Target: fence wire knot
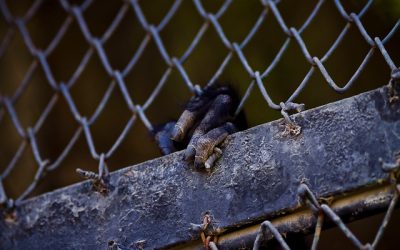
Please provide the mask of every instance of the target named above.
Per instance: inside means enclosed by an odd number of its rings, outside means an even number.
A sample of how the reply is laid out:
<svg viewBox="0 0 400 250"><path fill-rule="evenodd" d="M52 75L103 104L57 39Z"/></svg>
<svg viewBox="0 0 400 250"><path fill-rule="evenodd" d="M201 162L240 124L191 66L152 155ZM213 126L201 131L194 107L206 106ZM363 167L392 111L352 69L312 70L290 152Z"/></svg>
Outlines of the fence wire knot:
<svg viewBox="0 0 400 250"><path fill-rule="evenodd" d="M394 193L388 209L379 229L372 243L368 243L362 244L360 241L350 230L335 211L331 208L329 204L325 204L325 201L331 199L322 198L318 199L308 186L304 183L301 183L298 189L298 193L301 204L307 204L309 208L313 211L314 216L317 216L317 221L315 227L314 236L311 248L312 250L316 250L317 248L325 217L329 218L344 234L353 244L356 247L361 250L370 249L375 249L381 239L399 198L399 192L395 191ZM254 244L254 250L259 249L262 243L266 238L267 228L270 232L271 236L275 237L283 249L290 249L290 248L279 232L279 229L275 227L271 221L264 221L261 225ZM384 165L383 168L391 172L399 169L399 161L395 164ZM392 183L396 190L396 183Z"/></svg>
<svg viewBox="0 0 400 250"><path fill-rule="evenodd" d="M217 236L223 232L223 230L217 226L213 217L211 213L206 211L202 217L202 223L200 224L191 224L191 230L197 233L200 233L200 237L206 250L214 250L218 249L215 242L217 241Z"/></svg>
<svg viewBox="0 0 400 250"><path fill-rule="evenodd" d="M89 150L89 156L98 163L98 171L90 171L77 168L76 172L85 179L91 180L95 190L105 195L110 189L108 163L139 121L149 132L154 129L153 116L149 114L166 85L175 80L174 73L182 80L182 87L194 95L201 95L202 89L193 78L193 69L187 61L196 56L196 49L203 46L201 40L214 41L224 49L224 58L213 71L211 77L204 82L207 87L213 85L224 77L229 65L233 65L233 58L237 58L247 77L244 95L240 98L236 114L240 113L253 92L258 91L265 102L265 107L281 113L284 124L283 135L298 136L303 131L291 113L304 111L304 105L295 102L310 84L312 77L319 73L327 86L337 93L347 92L354 84L375 54L382 58L385 66L391 70L389 86L389 102L400 101L400 69L390 55L388 43L398 33L400 19L384 37L371 37L362 18L369 9L373 1L366 1L358 13L348 12L339 0L335 0L331 7L338 12L338 18L344 22L341 31L320 55L316 55L305 38L305 32L321 11L321 7L328 1L318 0L300 25L290 26L280 9L280 0L261 0L260 10L241 41L233 41L221 19L234 1L225 0L215 12L208 11L199 0L194 0L192 9L200 20L201 24L188 45L170 50L167 40L164 33L168 33L171 21L181 8L182 0L175 0L157 24L147 17L143 1L125 0L120 3L118 11L101 35L93 32L87 11L97 1L83 0L79 5L66 0L54 1L65 16L56 33L45 46L40 46L36 39L39 33L31 35L34 16L42 10L45 0L35 0L21 16L8 7L10 1L0 0L0 16L5 24L0 37L0 59L6 58L5 54L22 44L25 50L17 60L30 60L22 79L4 79L17 86L11 94L0 93L0 126L7 119L17 138L15 148L6 164L0 168L0 207L4 208L6 221L14 223L16 219L16 208L29 197L46 174L57 169L76 148L81 138ZM396 156L395 162L382 162L382 169L390 174L391 182L396 189L381 227L373 243L362 244L350 231L332 208L328 198L317 197L306 184L301 184L298 189L301 204L309 207L317 219L312 249L316 249L325 216L330 218L359 249L375 249L398 200L400 189L398 182L400 163L400 157ZM327 67L330 58L346 39L351 28L359 33L362 43L369 48L363 55L363 60L348 81L341 85L336 82ZM294 42L308 70L289 96L275 100L271 97L268 83L271 74L284 59ZM115 95L121 95L122 108L128 109L129 117L108 150L99 152L92 134L93 127L110 104L110 98ZM66 103L66 109L76 127L75 131L55 160L45 154L43 143L38 135L43 132L50 119L62 102ZM94 57L98 59L96 67L106 75L107 86L93 112L85 115L72 92L85 72L89 71ZM271 18L277 24L277 28L284 38L272 60L266 63L265 68L256 70L246 48ZM116 68L110 52L112 36L119 39L117 28L125 27L121 22L130 15L135 17L140 33L134 34L141 39L125 66ZM74 32L78 30L85 50L82 57L69 76L62 80L52 62L56 50L64 50L61 44L66 41L68 32ZM36 77L42 79L51 94L39 116L32 123L27 125L18 108L20 100ZM163 73L153 85L144 81L149 95L140 102L130 91L132 74L143 69L139 66L145 54L161 58ZM10 173L18 171L18 164L25 163L24 156L32 150L30 158L37 166L29 185L12 200L5 187L5 178L12 178ZM208 211L203 215L201 224L192 224L192 229L200 233L206 249L216 249L216 237L222 232ZM261 224L254 246L255 250L268 235L277 239L284 249L290 248L272 221L266 221ZM220 157L221 151L215 147L215 152L206 163L207 170ZM210 31L216 33L216 38L206 39ZM112 249L120 247L116 242L110 242ZM180 56L171 53L183 50ZM153 45L154 52L150 50Z"/></svg>
<svg viewBox="0 0 400 250"><path fill-rule="evenodd" d="M393 103L398 101L400 97L399 98L400 90L400 68L395 68L397 69L392 70L391 77L388 88L389 88L389 103Z"/></svg>
<svg viewBox="0 0 400 250"><path fill-rule="evenodd" d="M280 102L281 112L281 113L285 120L284 129L283 135L298 136L301 132L301 127L292 120L289 115L288 111L290 111L294 110L298 112L300 112L304 110L305 106L304 104L299 104L291 102Z"/></svg>
<svg viewBox="0 0 400 250"><path fill-rule="evenodd" d="M354 83L368 63L375 51L379 52L388 67L392 70L391 81L392 90L391 101L398 101L400 71L385 47L400 27L400 21L397 21L385 37L370 37L361 19L371 6L372 1L367 1L359 13L348 13L340 1L334 1L334 7L346 24L337 38L321 56L313 56L302 36L305 30L308 29L326 1L320 0L316 3L304 22L298 27L288 26L280 10L280 1L261 0L262 10L258 17L241 41L232 41L225 31L220 19L227 11L234 1L226 0L215 13L209 12L200 1L194 1L194 10L202 19L203 23L194 36L191 43L186 47L181 56L172 55L163 39L163 32L180 8L183 1L178 0L174 2L158 24L150 22L142 9L142 1L122 1L121 7L103 34L92 34L90 24L87 20L86 12L96 1L86 0L79 4L71 3L67 0L58 1L62 11L66 14L65 20L47 45L41 47L35 44L35 36L31 35L29 26L33 18L43 6L45 1L35 0L22 16L16 16L6 1L0 1L0 15L8 25L0 42L0 58L3 58L6 51L12 48L11 44L15 35L20 35L24 45L32 58L32 62L14 93L10 95L0 94L0 122L8 115L22 142L0 177L0 183L13 171L27 149L31 148L34 153L34 160L38 166L36 177L21 195L16 200L17 205L30 195L46 172L56 170L75 147L80 138L84 136L92 158L100 162L100 154L96 149L91 130L93 125L104 110L114 92L120 92L127 107L133 114L117 139L108 151L102 152L108 160L119 147L132 129L137 120L141 120L148 130L153 130L153 125L147 113L167 83L174 70L179 74L188 90L195 95L201 94L201 87L190 79L189 71L185 69L186 64L209 30L216 31L218 42L225 47L226 55L218 68L205 85L209 86L214 84L222 77L235 54L249 77L249 83L235 114L240 112L251 94L257 87L269 108L280 111L286 122L285 134L295 136L301 134L301 128L290 119L289 112L293 110L300 111L304 109L303 105L294 102L307 86L315 72L320 72L328 85L336 92L346 92ZM36 137L61 99L67 102L70 111L78 127L60 155L50 163L42 159L41 152ZM288 98L274 102L264 85L271 73L283 59L291 43L297 44L310 69L302 81ZM351 27L361 33L361 38L370 48L364 59L349 81L342 88L333 80L325 65L338 46L344 41ZM87 117L81 115L79 108L70 92L72 87L74 87L94 56L98 57L101 67L111 79L101 101L92 115ZM129 91L127 76L134 70L152 42L155 46L166 68L150 95L142 104L136 103ZM264 70L254 70L251 63L246 56L245 48L266 23L269 16L276 20L286 39L273 59ZM121 24L122 20L129 15L134 15L137 19L140 28L144 33L142 40L126 65L120 69L115 68L107 54L106 45ZM29 134L21 122L15 107L36 73L43 70L44 77L53 94ZM55 53L75 22L88 47L82 58L70 77L64 80L58 80L49 58ZM0 191L0 203L4 203L7 198L6 190ZM97 176L87 173L82 175L96 179L103 179L100 171Z"/></svg>
<svg viewBox="0 0 400 250"><path fill-rule="evenodd" d="M107 166L105 162L105 156L106 155L102 154L100 156L100 160L98 169L98 173L97 173L91 171L83 170L79 168L76 169L76 173L80 175L82 177L86 179L89 179L93 181L93 188L100 193L105 194L108 192L109 186L109 172Z"/></svg>

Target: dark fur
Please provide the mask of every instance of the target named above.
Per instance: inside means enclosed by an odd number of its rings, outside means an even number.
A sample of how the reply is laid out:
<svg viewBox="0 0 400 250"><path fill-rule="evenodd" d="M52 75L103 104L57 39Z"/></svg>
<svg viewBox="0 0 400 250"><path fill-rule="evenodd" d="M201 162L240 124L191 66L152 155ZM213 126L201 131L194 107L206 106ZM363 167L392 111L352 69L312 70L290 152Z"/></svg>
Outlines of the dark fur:
<svg viewBox="0 0 400 250"><path fill-rule="evenodd" d="M212 124L216 124L217 127L227 122L232 122L235 126L237 130L242 130L247 128L247 124L244 112L242 110L237 117L234 117L234 113L239 104L240 100L239 97L230 85L214 85L209 87L205 87L200 95L194 96L186 105L185 109L196 113L198 118L196 123L186 137L182 142L175 142L171 140L169 136L171 131L171 121L161 125L155 126L152 132L156 140L159 147L163 154L168 154L172 152L186 148L193 134L193 130L197 128L199 124L202 120L204 115L210 108L218 109L219 113L229 114L229 117L213 117ZM228 95L231 101L229 105L225 105L216 103L213 107L212 105L215 99L221 95Z"/></svg>

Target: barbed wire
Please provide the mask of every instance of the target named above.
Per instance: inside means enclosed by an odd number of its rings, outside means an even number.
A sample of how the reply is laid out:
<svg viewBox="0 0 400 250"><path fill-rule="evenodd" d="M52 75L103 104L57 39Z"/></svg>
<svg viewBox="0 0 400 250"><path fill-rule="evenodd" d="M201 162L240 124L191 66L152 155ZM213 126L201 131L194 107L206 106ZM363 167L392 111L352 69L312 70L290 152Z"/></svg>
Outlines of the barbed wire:
<svg viewBox="0 0 400 250"><path fill-rule="evenodd" d="M0 58L4 56L13 37L16 33L20 34L26 47L33 58L22 80L12 95L8 96L0 95L0 123L5 115L9 116L15 129L22 141L14 155L0 176L0 203L9 208L17 206L31 194L46 172L56 170L75 146L79 138L84 137L92 158L98 162L98 173L82 170L76 170L85 177L102 181L108 173L107 159L111 157L125 139L135 123L140 120L150 132L154 127L146 113L159 95L174 70L178 72L188 90L195 95L201 92L201 87L192 81L184 66L208 30L213 29L217 34L221 43L228 51L223 61L207 83L207 86L214 85L224 72L235 55L251 79L237 109L236 114L240 112L252 92L257 88L270 108L281 112L286 122L293 123L288 112L304 110L304 104L294 102L308 84L315 72L319 71L330 88L339 93L346 92L356 81L376 51L380 53L391 72L397 71L398 67L384 47L397 31L400 25L399 19L385 37L371 37L361 20L370 7L373 1L368 1L358 13L347 13L341 2L337 0L333 1L337 11L346 23L336 39L321 57L313 56L302 37L303 32L309 27L326 0L319 0L315 5L305 21L300 27L291 27L287 25L279 10L280 1L262 0L263 9L247 34L241 42L231 41L225 34L219 20L226 12L233 0L226 0L215 13L208 12L199 0L193 0L196 11L202 19L202 24L189 45L180 57L170 55L160 35L182 4L183 0L175 0L165 15L158 24L149 22L142 10L138 0L123 0L122 5L104 33L100 36L93 36L84 16L85 11L93 4L94 0L86 0L79 5L71 5L68 0L58 0L59 4L67 15L53 38L45 48L36 47L27 29L27 25L43 4L43 0L35 0L24 16L13 16L4 0L0 0L1 15L8 27L0 44ZM59 156L53 162L43 158L36 137L49 115L62 97L66 101L78 127ZM292 42L298 45L309 66L309 70L297 87L286 100L273 101L265 86L265 81L281 60ZM154 42L162 59L167 67L155 87L143 104L136 103L129 92L125 78L138 64L150 42ZM337 84L324 66L347 35L352 26L358 31L365 42L370 47L358 68L346 84ZM70 91L87 67L90 60L94 55L98 57L110 81L98 105L90 116L85 116L80 113ZM112 94L117 91L121 93L125 103L131 113L130 118L116 140L108 150L99 152L94 143L91 128L107 105ZM124 68L120 69L113 68L105 50L104 45L112 36L124 17L128 15L129 9L133 12L145 34L134 54ZM277 21L282 32L286 38L272 61L264 70L256 70L252 68L243 51L261 27L266 21L267 16L271 16ZM59 83L55 78L48 60L75 21L86 42L89 46L69 79ZM47 83L54 93L34 125L26 128L22 126L14 106L29 85L35 72L43 70ZM2 183L13 170L23 154L28 148L32 150L37 169L31 184L14 201L8 197ZM313 205L335 221L335 217L326 205ZM264 223L261 230L270 229L278 240L278 235L270 224ZM338 225L343 230L343 224Z"/></svg>

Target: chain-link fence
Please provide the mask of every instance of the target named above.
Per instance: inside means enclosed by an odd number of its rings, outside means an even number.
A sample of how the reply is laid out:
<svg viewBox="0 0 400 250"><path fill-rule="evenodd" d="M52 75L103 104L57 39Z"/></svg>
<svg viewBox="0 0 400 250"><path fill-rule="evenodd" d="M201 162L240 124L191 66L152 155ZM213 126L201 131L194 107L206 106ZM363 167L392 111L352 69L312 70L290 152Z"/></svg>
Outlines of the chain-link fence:
<svg viewBox="0 0 400 250"><path fill-rule="evenodd" d="M393 86L400 77L396 64L399 48L399 6L395 1L386 3L362 2L319 1L303 3L279 1L223 1L219 3L186 2L181 0L156 2L131 0L111 3L89 0L78 3L66 0L54 2L38 0L27 6L2 0L0 4L2 21L0 54L1 66L0 132L2 137L1 154L0 203L10 210L31 196L77 181L75 174L75 168L90 169L78 171L84 176L103 181L110 169L115 169L158 156L150 134L155 125L177 117L184 102L192 95L201 92L202 87L222 82L233 82L241 95L241 101L236 113L244 109L251 126L276 118L281 114L287 123L293 123L289 115L301 104L311 107L342 98L332 94L336 92L351 95L391 82ZM307 187L302 185L302 192L311 202L311 207L319 213L313 249L317 244L324 216L331 218L359 249L365 248L332 211L327 205L320 205ZM268 228L284 248L289 248L271 223L264 222L256 242L256 247ZM371 246L376 246L396 204L399 192L394 192L393 199L380 231ZM370 36L369 25L379 36ZM344 80L345 84L337 84L336 77ZM347 43L346 50L340 47ZM340 58L332 59L338 53ZM334 91L327 91L327 85Z"/></svg>

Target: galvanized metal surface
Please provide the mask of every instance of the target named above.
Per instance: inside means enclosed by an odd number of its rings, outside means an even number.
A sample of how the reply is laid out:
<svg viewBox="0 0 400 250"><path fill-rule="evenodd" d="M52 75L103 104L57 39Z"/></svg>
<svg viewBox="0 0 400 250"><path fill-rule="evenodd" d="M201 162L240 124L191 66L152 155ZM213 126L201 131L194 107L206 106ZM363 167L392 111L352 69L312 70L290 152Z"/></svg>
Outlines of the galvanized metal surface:
<svg viewBox="0 0 400 250"><path fill-rule="evenodd" d="M233 231L294 210L300 206L297 190L301 183L306 183L317 197L327 197L378 184L387 179L389 175L382 170L381 158L387 162L393 161L395 153L400 150L400 102L389 103L387 87L304 112L291 117L303 130L296 138L285 133L285 123L281 120L258 126L231 136L225 143L223 154L212 173L198 172L182 160L182 152L173 154L120 170L111 174L107 193L103 194L93 190L92 182L88 181L68 187L25 201L17 208L15 216L0 220L0 247L6 249L16 248L23 249L102 249L115 242L122 248L133 248L144 245L146 249L163 248L198 239L199 234L190 230L191 223L201 223L201 215L208 211L211 215L219 233L228 230Z"/></svg>

